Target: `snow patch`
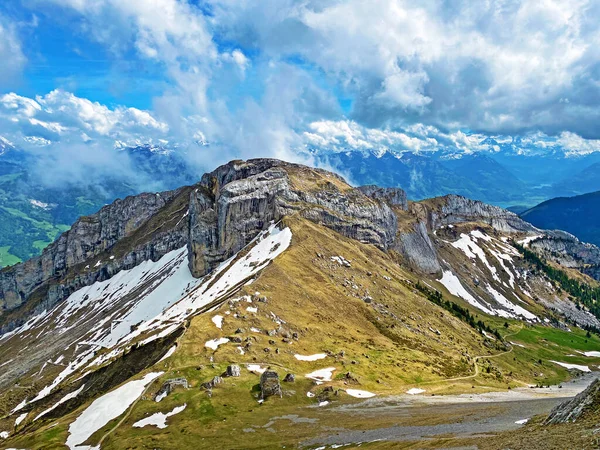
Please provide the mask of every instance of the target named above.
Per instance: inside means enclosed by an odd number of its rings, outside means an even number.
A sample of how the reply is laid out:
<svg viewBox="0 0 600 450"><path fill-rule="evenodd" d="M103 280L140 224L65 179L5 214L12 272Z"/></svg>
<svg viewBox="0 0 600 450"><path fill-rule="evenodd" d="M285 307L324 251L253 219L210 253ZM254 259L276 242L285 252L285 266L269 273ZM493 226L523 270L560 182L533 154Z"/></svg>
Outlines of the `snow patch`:
<svg viewBox="0 0 600 450"><path fill-rule="evenodd" d="M29 413L24 413L20 415L19 415L15 421L15 427L19 426L27 416L28 414Z"/></svg>
<svg viewBox="0 0 600 450"><path fill-rule="evenodd" d="M406 394L411 395L416 395L421 394L425 392L427 392L423 389L415 388L410 388L406 393Z"/></svg>
<svg viewBox="0 0 600 450"><path fill-rule="evenodd" d="M264 368L257 364L247 364L247 369L251 372L257 373L260 374L264 373L266 370L266 368Z"/></svg>
<svg viewBox="0 0 600 450"><path fill-rule="evenodd" d="M443 272L442 279L438 280L441 284L445 286L448 291L452 294L463 299L473 306L479 309L488 314L493 315L497 315L497 313L491 309L484 306L479 302L463 287L458 278L453 272L447 270Z"/></svg>
<svg viewBox="0 0 600 450"><path fill-rule="evenodd" d="M223 316L219 315L214 315L211 320L215 325L217 328L222 329L223 320Z"/></svg>
<svg viewBox="0 0 600 450"><path fill-rule="evenodd" d="M142 428L148 425L155 426L160 429L165 429L167 426L166 422L167 418L171 417L181 412L185 409L187 405L186 404L176 407L170 412L165 414L160 412L151 415L134 423L132 427Z"/></svg>
<svg viewBox="0 0 600 450"><path fill-rule="evenodd" d="M84 388L85 385L82 385L80 388L73 392L68 394L63 397L55 404L51 407L42 412L35 417L34 420L35 421L42 417L56 408L67 401L76 397L81 393Z"/></svg>
<svg viewBox="0 0 600 450"><path fill-rule="evenodd" d="M514 304L507 299L504 295L497 291L488 284L486 287L488 291L500 305L516 314L531 320L537 320L538 318L533 314L522 307Z"/></svg>
<svg viewBox="0 0 600 450"><path fill-rule="evenodd" d="M526 424L529 420L527 417L526 419L522 419L514 422L516 423L514 424L518 424L521 425Z"/></svg>
<svg viewBox="0 0 600 450"><path fill-rule="evenodd" d="M220 338L216 339L210 340L205 343L205 347L207 347L213 350L216 350L219 346L228 342L229 342L229 338Z"/></svg>
<svg viewBox="0 0 600 450"><path fill-rule="evenodd" d="M305 377L313 380L321 382L330 381L332 380L333 371L337 370L336 369L335 367L330 367L328 368L320 369L305 375Z"/></svg>
<svg viewBox="0 0 600 450"><path fill-rule="evenodd" d="M95 400L69 427L69 435L65 444L72 450L92 450L93 447L85 445L80 445L84 442L98 430L104 426L113 419L123 414L144 391L150 383L164 373L162 372L153 372L145 375L142 379L131 381L108 393Z"/></svg>
<svg viewBox="0 0 600 450"><path fill-rule="evenodd" d="M352 389L347 389L346 392L349 395L356 398L371 398L377 395L368 391Z"/></svg>
<svg viewBox="0 0 600 450"><path fill-rule="evenodd" d="M158 362L161 362L165 360L174 354L176 350L177 346L175 345L171 347L167 352Z"/></svg>
<svg viewBox="0 0 600 450"><path fill-rule="evenodd" d="M588 366L572 364L555 361L551 360L551 362L552 362L567 369L574 369L579 370L583 372L591 372L590 368Z"/></svg>
<svg viewBox="0 0 600 450"><path fill-rule="evenodd" d="M297 360L302 361L314 361L326 358L328 354L321 353L320 354L316 354L307 356L298 354L293 355Z"/></svg>

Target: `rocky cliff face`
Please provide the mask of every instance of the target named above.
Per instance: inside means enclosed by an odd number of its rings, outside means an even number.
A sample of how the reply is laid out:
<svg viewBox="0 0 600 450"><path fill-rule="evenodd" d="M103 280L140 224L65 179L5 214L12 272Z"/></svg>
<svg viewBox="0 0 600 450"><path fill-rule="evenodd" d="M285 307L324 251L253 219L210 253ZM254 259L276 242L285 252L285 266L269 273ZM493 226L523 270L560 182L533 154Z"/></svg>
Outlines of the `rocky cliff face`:
<svg viewBox="0 0 600 450"><path fill-rule="evenodd" d="M30 299L35 299L35 310L40 311L49 308L81 287L109 278L120 270L131 268L148 259L156 260L168 252L185 245L188 233L188 222L182 218L186 211L190 188L158 193L146 193L125 198L104 207L96 214L79 219L70 230L64 233L39 256L20 264L5 268L0 273L0 312L16 309ZM183 202L186 208L181 208Z"/></svg>
<svg viewBox="0 0 600 450"><path fill-rule="evenodd" d="M555 407L547 418L544 423L545 425L575 422L588 410L593 407L596 407L600 401L600 379L597 379L592 383L582 392L575 397L564 402Z"/></svg>
<svg viewBox="0 0 600 450"><path fill-rule="evenodd" d="M406 192L399 188L384 188L373 185L368 185L364 186L361 186L356 189L360 190L364 194L371 198L383 201L389 205L397 207L404 211L408 210L408 201Z"/></svg>
<svg viewBox="0 0 600 450"><path fill-rule="evenodd" d="M566 267L577 269L600 281L600 248L592 244L584 243L580 241L575 236L563 231L547 231L544 235L533 241L529 245L531 249L551 260Z"/></svg>
<svg viewBox="0 0 600 450"><path fill-rule="evenodd" d="M158 194L143 194L117 201L103 208L96 214L80 219L39 257L3 270L0 274L0 307L5 313L3 329L19 324L27 313L7 324L6 312L17 309L25 303L38 312L59 302L81 287L109 278L120 270L131 268L148 258L155 261L170 251L187 245L190 270L195 277L203 276L244 247L272 222L294 213L333 229L344 235L386 250L391 247L396 237L397 219L388 202L394 205L405 204L405 195L399 190L374 191L368 196L346 184L343 179L329 172L269 159L234 161L204 175L198 185Z"/></svg>
<svg viewBox="0 0 600 450"><path fill-rule="evenodd" d="M497 230L503 232L532 232L537 230L534 226L524 221L517 215L504 209L460 196L454 195L443 197L444 203L437 214L433 214L432 218L433 222L432 224L433 228L437 228L442 225L450 225L458 223L471 222L476 222L485 223Z"/></svg>
<svg viewBox="0 0 600 450"><path fill-rule="evenodd" d="M203 176L200 187L193 192L190 202L190 234L188 245L190 260L190 269L195 276L202 276L216 267L220 262L238 252L272 221L277 221L288 215L298 214L312 221L328 227L344 235L362 242L373 244L384 250L388 249L394 241L397 227L397 218L386 201L368 197L359 190L351 188L340 177L328 172L276 160L258 159L245 162L237 161L220 167L213 172Z"/></svg>

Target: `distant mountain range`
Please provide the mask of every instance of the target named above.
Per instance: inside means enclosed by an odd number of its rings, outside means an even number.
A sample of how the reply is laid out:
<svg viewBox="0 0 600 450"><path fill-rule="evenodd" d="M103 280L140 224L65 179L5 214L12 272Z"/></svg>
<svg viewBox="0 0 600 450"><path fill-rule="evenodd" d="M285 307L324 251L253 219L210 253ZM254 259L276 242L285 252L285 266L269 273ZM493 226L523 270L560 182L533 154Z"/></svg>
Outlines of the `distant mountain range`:
<svg viewBox="0 0 600 450"><path fill-rule="evenodd" d="M547 229L557 229L569 232L577 237L582 241L587 242L600 246L600 191L573 197L561 197L552 199L544 202L522 213L521 217L525 220L540 228Z"/></svg>
<svg viewBox="0 0 600 450"><path fill-rule="evenodd" d="M600 155L594 154L567 158L564 153L551 152L543 155L522 155L504 152L484 152L467 155L457 155L440 152L423 154L386 152L376 153L360 151L334 152L313 150L312 155L322 166L332 168L345 176L354 184L376 184L388 187L400 187L405 189L410 199L416 200L453 193L504 207L519 205L518 210L523 211L541 202L555 197L576 195L600 189L600 180L596 175L600 166Z"/></svg>

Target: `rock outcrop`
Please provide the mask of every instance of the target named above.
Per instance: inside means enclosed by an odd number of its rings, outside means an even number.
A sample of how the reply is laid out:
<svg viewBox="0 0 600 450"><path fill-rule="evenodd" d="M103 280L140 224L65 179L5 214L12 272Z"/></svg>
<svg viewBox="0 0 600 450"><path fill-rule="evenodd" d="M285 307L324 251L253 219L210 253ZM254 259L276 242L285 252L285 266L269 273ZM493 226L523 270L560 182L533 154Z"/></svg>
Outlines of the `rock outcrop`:
<svg viewBox="0 0 600 450"><path fill-rule="evenodd" d="M497 230L503 232L533 232L538 230L534 226L524 221L517 215L507 210L478 201L469 199L458 195L449 195L442 198L443 203L437 214L432 215L432 224L433 230L443 225L449 225L468 222L476 222L485 223Z"/></svg>
<svg viewBox="0 0 600 450"><path fill-rule="evenodd" d="M404 211L408 210L408 201L406 192L399 188L384 188L374 185L367 185L365 186L361 186L356 189L360 190L364 194L371 198L386 202L388 205L397 207Z"/></svg>
<svg viewBox="0 0 600 450"><path fill-rule="evenodd" d="M386 202L369 198L359 190L351 188L338 176L322 170L270 159L257 159L246 161L235 161L218 168L213 172L203 176L199 187L193 192L190 202L190 235L188 245L190 260L190 269L196 277L202 276L214 269L220 262L237 253L273 221L277 221L288 215L298 214L314 222L328 227L346 236L387 250L394 242L397 226L397 218Z"/></svg>
<svg viewBox="0 0 600 450"><path fill-rule="evenodd" d="M15 309L34 296L37 310L48 309L78 288L109 278L121 270L131 268L148 259L157 260L165 254L186 244L188 232L188 221L181 218L186 214L190 188L181 188L177 190L158 193L146 193L117 200L113 203L104 207L96 214L80 218L72 227L43 251L41 256L33 258L23 263L5 268L0 272L0 311Z"/></svg>
<svg viewBox="0 0 600 450"><path fill-rule="evenodd" d="M600 281L600 248L592 244L582 242L574 236L565 231L547 231L539 238L529 243L529 247L546 258L564 266L576 269Z"/></svg>
<svg viewBox="0 0 600 450"><path fill-rule="evenodd" d="M597 405L600 404L600 379L597 378L586 389L575 397L564 402L555 407L545 421L544 424L548 425L572 422L577 420L588 410L592 407L597 408Z"/></svg>

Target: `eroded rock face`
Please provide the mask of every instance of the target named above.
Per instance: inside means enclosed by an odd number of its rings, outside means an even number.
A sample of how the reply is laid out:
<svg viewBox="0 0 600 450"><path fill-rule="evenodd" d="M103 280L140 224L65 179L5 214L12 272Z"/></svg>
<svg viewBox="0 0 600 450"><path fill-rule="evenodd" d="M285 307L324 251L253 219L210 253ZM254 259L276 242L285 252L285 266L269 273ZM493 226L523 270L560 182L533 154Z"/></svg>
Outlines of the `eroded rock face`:
<svg viewBox="0 0 600 450"><path fill-rule="evenodd" d="M298 214L314 222L330 228L346 236L387 250L394 242L397 226L397 218L386 202L370 198L358 190L350 188L336 175L320 170L269 159L259 159L246 161L234 161L203 176L200 187L193 192L190 202L190 236L188 244L191 272L197 277L202 276L214 269L220 262L237 253L272 222L292 214Z"/></svg>
<svg viewBox="0 0 600 450"><path fill-rule="evenodd" d="M441 268L436 249L429 236L427 227L424 221L418 221L413 224L412 231L400 232L395 248L407 261L410 265L423 272L432 274L440 272Z"/></svg>
<svg viewBox="0 0 600 450"><path fill-rule="evenodd" d="M600 248L592 244L582 242L574 236L566 232L560 231L549 231L539 238L530 243L529 247L546 258L564 266L576 269L600 281Z"/></svg>
<svg viewBox="0 0 600 450"><path fill-rule="evenodd" d="M574 422L578 419L591 407L595 405L597 406L600 401L600 379L597 378L591 385L575 397L560 404L552 410L550 414L543 424L547 425Z"/></svg>
<svg viewBox="0 0 600 450"><path fill-rule="evenodd" d="M146 193L117 200L113 203L104 207L96 214L80 218L69 231L64 233L39 256L20 264L5 268L0 273L0 312L17 308L35 294L37 298L35 312L50 308L79 288L107 279L121 270L134 267L144 260L157 260L165 254L186 244L188 233L188 220L181 220L186 213L190 188L181 189L159 193ZM181 200L185 200L185 210L180 210ZM3 330L12 325L4 323Z"/></svg>
<svg viewBox="0 0 600 450"><path fill-rule="evenodd" d="M408 201L406 192L399 188L384 188L374 185L359 186L357 189L367 196L387 203L391 206L395 206L405 211L408 210Z"/></svg>
<svg viewBox="0 0 600 450"><path fill-rule="evenodd" d="M503 232L532 232L537 230L534 226L524 221L517 215L504 209L460 196L454 195L449 195L444 197L445 203L441 208L441 213L434 217L433 228L439 228L439 226L467 222L479 222L486 223L496 230Z"/></svg>

